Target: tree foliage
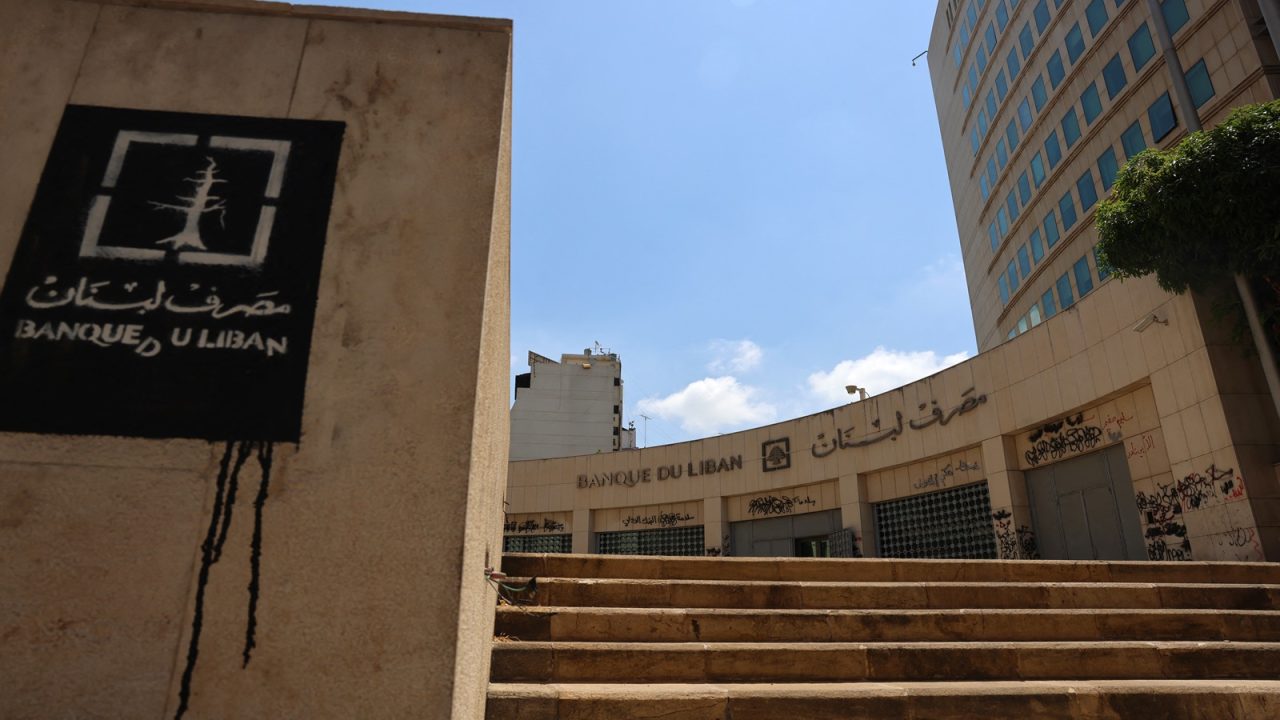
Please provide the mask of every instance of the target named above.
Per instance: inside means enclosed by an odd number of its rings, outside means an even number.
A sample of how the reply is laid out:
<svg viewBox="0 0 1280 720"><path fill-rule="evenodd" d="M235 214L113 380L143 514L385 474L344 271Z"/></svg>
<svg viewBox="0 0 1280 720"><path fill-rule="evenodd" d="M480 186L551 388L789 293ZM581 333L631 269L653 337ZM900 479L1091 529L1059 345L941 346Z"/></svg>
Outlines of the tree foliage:
<svg viewBox="0 0 1280 720"><path fill-rule="evenodd" d="M1237 273L1244 274L1275 298L1280 278L1280 100L1238 108L1224 121L1210 130L1192 133L1177 145L1165 151L1148 149L1134 156L1118 174L1110 198L1100 204L1095 218L1101 258L1120 277L1141 277L1155 272L1158 284L1167 291L1203 290Z"/></svg>

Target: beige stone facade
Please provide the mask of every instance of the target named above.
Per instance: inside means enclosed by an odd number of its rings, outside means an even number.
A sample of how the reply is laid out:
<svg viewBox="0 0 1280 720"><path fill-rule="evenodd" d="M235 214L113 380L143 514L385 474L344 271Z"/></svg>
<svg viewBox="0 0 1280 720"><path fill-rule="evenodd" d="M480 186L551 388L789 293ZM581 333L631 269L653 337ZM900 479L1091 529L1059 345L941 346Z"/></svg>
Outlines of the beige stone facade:
<svg viewBox="0 0 1280 720"><path fill-rule="evenodd" d="M1120 165L1139 137L1145 146L1169 147L1186 133L1186 109L1178 105L1147 2L1102 0L941 2L932 34L929 59L981 355L919 382L819 414L719 437L623 453L512 463L508 481L508 518L531 522L554 516L566 551L600 551L601 533L640 531L625 518L666 518L675 553L688 538L673 531L701 525L706 554L785 554L786 540L806 541L827 509L838 509L839 528L851 530L863 555L1280 561L1280 490L1276 470L1280 429L1257 360L1233 341L1201 297L1168 295L1150 278L1118 282L1098 273L1089 186L1101 198L1108 150ZM1210 125L1240 104L1275 98L1279 88L1274 52L1249 0L1185 0L1164 3L1180 63L1191 81L1203 124ZM508 547L552 550L555 543L531 544L508 532ZM732 538L758 538L764 529L769 542L741 548ZM1076 115L1080 135L1067 142L1067 113ZM753 534L736 532L737 523L764 522ZM1063 218L1064 195L1076 215L1069 224ZM791 517L791 534L774 520ZM1059 157L1049 162L1053 135ZM989 158L994 182L984 182Z"/></svg>
<svg viewBox="0 0 1280 720"><path fill-rule="evenodd" d="M286 164L277 217L319 218L324 244L312 297L292 297L293 310L314 302L298 442L238 436L191 439L0 431L0 677L0 717L482 717L495 598L483 570L499 556L501 488L507 456L508 261L511 25L501 21L317 8L232 0L0 0L0 276L12 278L30 211L69 105L103 115L127 110L138 122L255 123L254 128L323 121L342 130L330 207L287 205L291 184L315 179ZM223 141L152 132L142 140L154 149ZM119 406L119 417L182 409L185 397L176 394L157 407ZM160 301L127 305L144 326L163 314ZM249 151L284 156L277 141L256 141ZM103 381L143 389L147 380L110 374ZM48 247L81 240L69 234L36 238ZM191 316L220 306L173 301ZM122 187L91 162L87 178ZM24 312L36 313L58 304L26 302ZM67 401L53 382L43 388L52 400ZM236 318L280 306L241 307ZM300 158L308 151L302 139L288 150ZM231 460L232 447L245 448L244 464ZM237 222L232 201L225 224Z"/></svg>

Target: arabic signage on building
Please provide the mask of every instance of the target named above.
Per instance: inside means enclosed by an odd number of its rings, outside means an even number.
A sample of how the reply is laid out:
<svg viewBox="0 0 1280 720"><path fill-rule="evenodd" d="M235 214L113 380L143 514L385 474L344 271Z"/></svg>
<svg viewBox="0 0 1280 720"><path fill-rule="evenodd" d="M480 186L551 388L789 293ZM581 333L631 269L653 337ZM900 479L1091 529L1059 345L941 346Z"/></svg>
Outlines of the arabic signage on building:
<svg viewBox="0 0 1280 720"><path fill-rule="evenodd" d="M0 296L0 430L43 433L297 441L322 255L344 125L340 123L202 115L70 106L64 114Z"/></svg>

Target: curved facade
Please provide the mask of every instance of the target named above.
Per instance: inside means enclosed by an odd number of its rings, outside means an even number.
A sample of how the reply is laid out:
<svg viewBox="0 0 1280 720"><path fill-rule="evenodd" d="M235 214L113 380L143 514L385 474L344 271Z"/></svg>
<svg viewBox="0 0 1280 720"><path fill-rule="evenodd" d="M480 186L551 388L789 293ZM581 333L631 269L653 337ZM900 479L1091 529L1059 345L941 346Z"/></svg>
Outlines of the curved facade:
<svg viewBox="0 0 1280 720"><path fill-rule="evenodd" d="M940 5L928 55L981 355L916 383L822 413L715 438L634 451L511 463L505 541L510 550L686 554L1203 560L1280 560L1280 486L1275 465L1280 428L1257 361L1232 341L1200 297L1167 295L1150 279L1113 282L1094 256L1093 210L1126 158L1146 146L1167 147L1185 135L1190 115L1211 126L1237 105L1273 99L1279 84L1275 54L1252 0L1164 0L1161 13L1179 69L1168 63L1157 21L1143 0L971 0Z"/></svg>

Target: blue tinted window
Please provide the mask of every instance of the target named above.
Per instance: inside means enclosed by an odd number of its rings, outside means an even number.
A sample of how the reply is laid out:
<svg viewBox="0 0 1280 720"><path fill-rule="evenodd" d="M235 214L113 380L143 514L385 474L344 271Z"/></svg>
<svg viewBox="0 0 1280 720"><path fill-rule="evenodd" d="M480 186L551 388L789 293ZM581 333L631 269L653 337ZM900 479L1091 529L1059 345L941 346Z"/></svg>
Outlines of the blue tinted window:
<svg viewBox="0 0 1280 720"><path fill-rule="evenodd" d="M1076 282L1076 288L1081 298L1093 289L1093 284L1091 272L1087 260L1087 256L1082 256L1073 266L1073 272Z"/></svg>
<svg viewBox="0 0 1280 720"><path fill-rule="evenodd" d="M1016 266L1014 260L1010 260L1006 268L1006 274L1009 279L1010 291L1015 293L1019 286L1019 278Z"/></svg>
<svg viewBox="0 0 1280 720"><path fill-rule="evenodd" d="M1046 320L1056 314L1057 310L1052 287L1045 292L1041 299L1041 303L1043 307L1043 315Z"/></svg>
<svg viewBox="0 0 1280 720"><path fill-rule="evenodd" d="M970 39L969 24L966 23L961 25L960 30L960 46L962 47L967 46ZM956 64L959 64L958 60Z"/></svg>
<svg viewBox="0 0 1280 720"><path fill-rule="evenodd" d="M1006 198L1005 204L1009 214L1009 219L1011 224L1018 219L1020 211L1016 196L1014 190L1010 190Z"/></svg>
<svg viewBox="0 0 1280 720"><path fill-rule="evenodd" d="M963 85L963 91L962 96L964 109L967 110L971 103L971 97L970 88L968 84Z"/></svg>
<svg viewBox="0 0 1280 720"><path fill-rule="evenodd" d="M1195 108L1199 108L1215 95L1215 91L1208 73L1205 61L1202 59L1187 70L1185 75Z"/></svg>
<svg viewBox="0 0 1280 720"><path fill-rule="evenodd" d="M1001 206L997 211L997 224L998 224L1001 237L1008 235L1009 225L1009 221L1007 216L1005 207Z"/></svg>
<svg viewBox="0 0 1280 720"><path fill-rule="evenodd" d="M997 36L994 24L989 22L985 32L984 30L985 47L988 52L994 52L997 40Z"/></svg>
<svg viewBox="0 0 1280 720"><path fill-rule="evenodd" d="M1112 147L1108 147L1098 158L1097 165L1104 191L1109 191L1113 185L1118 169L1118 164Z"/></svg>
<svg viewBox="0 0 1280 720"><path fill-rule="evenodd" d="M1033 12L1037 32L1042 34L1049 23L1050 19L1050 14L1047 5L1047 0L1040 0Z"/></svg>
<svg viewBox="0 0 1280 720"><path fill-rule="evenodd" d="M1040 230L1037 228L1032 230L1029 240L1032 257L1035 263L1039 263L1044 258L1044 250Z"/></svg>
<svg viewBox="0 0 1280 720"><path fill-rule="evenodd" d="M1076 22L1068 32L1065 40L1069 60L1073 65L1083 52L1085 47L1080 26Z"/></svg>
<svg viewBox="0 0 1280 720"><path fill-rule="evenodd" d="M1070 284L1068 274L1064 273L1056 282L1056 286L1060 308L1065 309L1074 304L1074 298Z"/></svg>
<svg viewBox="0 0 1280 720"><path fill-rule="evenodd" d="M984 201L989 198L990 190L990 185L988 184L986 174L979 175L980 181L980 190Z"/></svg>
<svg viewBox="0 0 1280 720"><path fill-rule="evenodd" d="M1145 22L1130 37L1127 43L1135 71L1140 70L1155 54L1154 43L1148 26Z"/></svg>
<svg viewBox="0 0 1280 720"><path fill-rule="evenodd" d="M1027 174L1024 170L1020 175L1017 182L1017 186L1020 203L1025 206L1028 202L1031 194L1030 183L1029 183Z"/></svg>
<svg viewBox="0 0 1280 720"><path fill-rule="evenodd" d="M1046 176L1044 165L1041 153L1037 152L1032 158L1030 162L1032 177L1036 188L1039 188Z"/></svg>
<svg viewBox="0 0 1280 720"><path fill-rule="evenodd" d="M957 68L961 67L963 59L963 50L962 43L957 43L953 49L953 60Z"/></svg>
<svg viewBox="0 0 1280 720"><path fill-rule="evenodd" d="M1097 266L1098 277L1100 282L1107 279L1111 273L1111 269L1100 257L1098 246L1094 245L1093 252L1096 268Z"/></svg>
<svg viewBox="0 0 1280 720"><path fill-rule="evenodd" d="M1122 133L1121 139L1124 152L1127 160L1146 148L1146 144L1141 125L1139 120L1135 120L1133 124Z"/></svg>
<svg viewBox="0 0 1280 720"><path fill-rule="evenodd" d="M1164 0L1160 3L1162 12L1165 17L1171 35L1175 34L1189 21L1189 15L1184 0Z"/></svg>
<svg viewBox="0 0 1280 720"><path fill-rule="evenodd" d="M1056 215L1054 211L1050 210L1046 216L1043 223L1046 243L1047 247L1051 249L1056 243L1060 237Z"/></svg>
<svg viewBox="0 0 1280 720"><path fill-rule="evenodd" d="M1025 97L1018 106L1018 118L1022 131L1025 133L1031 126L1033 117L1027 100Z"/></svg>
<svg viewBox="0 0 1280 720"><path fill-rule="evenodd" d="M1029 58L1034 48L1034 40L1029 23L1025 23L1019 35L1019 43L1024 58Z"/></svg>
<svg viewBox="0 0 1280 720"><path fill-rule="evenodd" d="M1004 70L1000 70L995 77L995 85L997 94L1000 101L1003 102L1008 92L1008 85Z"/></svg>
<svg viewBox="0 0 1280 720"><path fill-rule="evenodd" d="M1074 108L1069 108L1063 118L1061 125L1063 130L1064 138L1067 148L1070 148L1080 136L1080 129L1076 112Z"/></svg>
<svg viewBox="0 0 1280 720"><path fill-rule="evenodd" d="M978 154L980 147L980 138L976 127L971 130L970 137L971 147L972 151L975 156Z"/></svg>
<svg viewBox="0 0 1280 720"><path fill-rule="evenodd" d="M1009 17L1008 9L1002 1L997 5L996 12L996 18L1001 32L1003 32L1008 25Z"/></svg>
<svg viewBox="0 0 1280 720"><path fill-rule="evenodd" d="M1080 99L1085 119L1087 124L1091 124L1098 116L1101 112L1101 105L1100 100L1096 86L1096 82L1090 84L1082 94Z"/></svg>
<svg viewBox="0 0 1280 720"><path fill-rule="evenodd" d="M978 71L975 63L971 63L968 73L968 82L976 96L978 89Z"/></svg>
<svg viewBox="0 0 1280 720"><path fill-rule="evenodd" d="M997 251L1000 244L1000 238L997 231L996 223L993 221L990 225L988 230L991 247L993 251Z"/></svg>
<svg viewBox="0 0 1280 720"><path fill-rule="evenodd" d="M1009 301L1009 291L1007 283L1006 275L1002 273L998 278L998 286L1001 302L1006 305Z"/></svg>
<svg viewBox="0 0 1280 720"><path fill-rule="evenodd" d="M1045 141L1044 146L1049 169L1055 168L1061 158L1061 151L1056 130L1051 130Z"/></svg>
<svg viewBox="0 0 1280 720"><path fill-rule="evenodd" d="M1020 71L1021 67L1016 48L1011 48L1006 59L1006 65L1008 69L1010 80L1015 79Z"/></svg>
<svg viewBox="0 0 1280 720"><path fill-rule="evenodd" d="M1113 99L1127 85L1127 77L1120 57L1117 53L1103 69L1103 76L1109 99Z"/></svg>
<svg viewBox="0 0 1280 720"><path fill-rule="evenodd" d="M1002 171L1008 161L1008 154L1006 148L1004 139L997 140L996 149L996 153L999 167Z"/></svg>
<svg viewBox="0 0 1280 720"><path fill-rule="evenodd" d="M1091 170L1086 170L1077 181L1076 186L1080 199L1081 207L1081 211L1088 211L1096 202L1098 197L1095 184Z"/></svg>
<svg viewBox="0 0 1280 720"><path fill-rule="evenodd" d="M971 2L966 8L967 25L971 26L975 25L977 21L977 11Z"/></svg>
<svg viewBox="0 0 1280 720"><path fill-rule="evenodd" d="M1148 108L1148 118L1151 129L1153 141L1158 142L1170 133L1177 123L1173 108L1167 92Z"/></svg>
<svg viewBox="0 0 1280 720"><path fill-rule="evenodd" d="M1038 76L1031 87L1033 101L1035 105L1036 112L1040 112L1043 108L1047 101L1047 96L1043 76Z"/></svg>
<svg viewBox="0 0 1280 720"><path fill-rule="evenodd" d="M979 45L976 54L976 60L979 72L984 72L988 63L988 58L986 50L983 46Z"/></svg>
<svg viewBox="0 0 1280 720"><path fill-rule="evenodd" d="M1046 62L1052 88L1057 87L1065 76L1065 71L1060 52L1055 49Z"/></svg>
<svg viewBox="0 0 1280 720"><path fill-rule="evenodd" d="M1011 120L1006 127L1005 136L1008 141L1008 147L1011 152L1016 149L1019 139L1019 133L1015 121Z"/></svg>
<svg viewBox="0 0 1280 720"><path fill-rule="evenodd" d="M987 177L989 185L994 189L997 173L996 163L994 158L989 158L987 165Z"/></svg>
<svg viewBox="0 0 1280 720"><path fill-rule="evenodd" d="M1108 15L1104 0L1092 0L1086 8L1086 17L1091 33L1091 37L1096 38L1100 30L1106 23L1108 19Z"/></svg>
<svg viewBox="0 0 1280 720"><path fill-rule="evenodd" d="M995 120L997 113L997 105L994 93L989 90L985 100L986 109L989 117L993 122Z"/></svg>
<svg viewBox="0 0 1280 720"><path fill-rule="evenodd" d="M985 109L979 111L978 118L978 129L981 136L985 137L988 130L988 122Z"/></svg>
<svg viewBox="0 0 1280 720"><path fill-rule="evenodd" d="M1018 248L1017 253L1018 266L1023 278L1029 276L1031 267L1026 246L1025 245Z"/></svg>
<svg viewBox="0 0 1280 720"><path fill-rule="evenodd" d="M1059 201L1059 210L1062 216L1063 229L1068 230L1073 226L1077 218L1074 200L1069 190Z"/></svg>

